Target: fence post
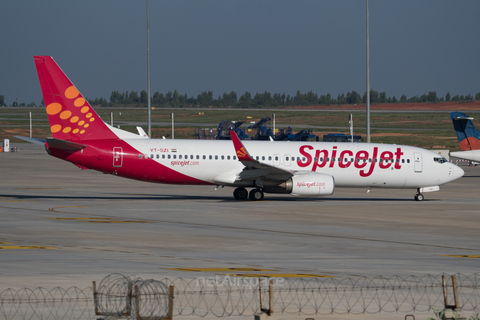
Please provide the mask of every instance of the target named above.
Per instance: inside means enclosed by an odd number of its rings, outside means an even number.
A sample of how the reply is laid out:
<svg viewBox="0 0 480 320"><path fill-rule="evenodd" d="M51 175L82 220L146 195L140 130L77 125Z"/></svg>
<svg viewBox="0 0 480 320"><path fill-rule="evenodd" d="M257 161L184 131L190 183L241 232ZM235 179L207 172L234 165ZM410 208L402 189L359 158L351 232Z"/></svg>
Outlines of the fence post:
<svg viewBox="0 0 480 320"><path fill-rule="evenodd" d="M457 286L456 277L455 275L452 275L452 279L453 289L455 305L455 309L458 309L459 307L458 290Z"/></svg>
<svg viewBox="0 0 480 320"><path fill-rule="evenodd" d="M262 278L259 278L259 285L260 301L260 311L263 311L263 293L262 282Z"/></svg>
<svg viewBox="0 0 480 320"><path fill-rule="evenodd" d="M140 301L139 290L137 285L135 285L135 299L136 317L137 319L141 319L140 314L139 307L140 309Z"/></svg>
<svg viewBox="0 0 480 320"><path fill-rule="evenodd" d="M270 316L273 312L273 279L270 279L269 286L269 314Z"/></svg>
<svg viewBox="0 0 480 320"><path fill-rule="evenodd" d="M448 299L447 292L446 279L445 275L442 275L442 282L444 298L444 305L445 309L448 308Z"/></svg>
<svg viewBox="0 0 480 320"><path fill-rule="evenodd" d="M94 305L95 315L100 315L98 309L98 303L96 287L96 281L92 281L93 289Z"/></svg>
<svg viewBox="0 0 480 320"><path fill-rule="evenodd" d="M169 301L168 312L167 319L172 320L173 318L173 314L174 296L174 287L172 284L169 288Z"/></svg>
<svg viewBox="0 0 480 320"><path fill-rule="evenodd" d="M124 315L129 316L131 315L132 299L132 283L128 283L128 294L127 299L126 314Z"/></svg>

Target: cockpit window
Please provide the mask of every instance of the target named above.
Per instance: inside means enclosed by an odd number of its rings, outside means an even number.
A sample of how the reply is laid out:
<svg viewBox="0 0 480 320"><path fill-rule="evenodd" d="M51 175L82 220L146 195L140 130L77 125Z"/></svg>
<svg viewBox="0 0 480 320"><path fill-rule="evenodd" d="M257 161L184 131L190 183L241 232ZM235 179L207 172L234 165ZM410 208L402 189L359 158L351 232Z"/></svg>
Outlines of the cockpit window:
<svg viewBox="0 0 480 320"><path fill-rule="evenodd" d="M441 157L434 157L434 161L439 163L441 164L447 162L449 162L445 159L447 158Z"/></svg>

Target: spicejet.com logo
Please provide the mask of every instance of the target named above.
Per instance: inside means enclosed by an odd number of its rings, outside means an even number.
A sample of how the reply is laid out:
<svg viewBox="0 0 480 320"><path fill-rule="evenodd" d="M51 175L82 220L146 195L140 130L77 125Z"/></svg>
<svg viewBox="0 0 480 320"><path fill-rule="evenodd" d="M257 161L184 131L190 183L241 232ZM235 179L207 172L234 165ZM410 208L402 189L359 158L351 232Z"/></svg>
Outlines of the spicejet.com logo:
<svg viewBox="0 0 480 320"><path fill-rule="evenodd" d="M326 183L322 182L297 182L297 187L304 187L308 188L313 187L325 187L326 185Z"/></svg>
<svg viewBox="0 0 480 320"><path fill-rule="evenodd" d="M338 156L337 153L337 146L334 146L330 155L330 151L325 149L321 150L314 150L314 147L307 145L299 147L299 152L306 159L305 162L297 159L297 166L304 168L312 165L312 171L315 172L319 168L327 167L332 168L337 165L340 168L347 168L352 165L352 161L344 161L345 158L354 158L353 165L358 169L364 169L359 171L360 177L367 177L371 175L375 169L377 163L375 160L378 156L378 147L373 147L373 153L371 156L367 150L360 150L354 155L353 151L349 150L342 150ZM389 169L393 164L395 169L401 169L400 159L403 153L400 147L395 152L389 151L383 151L380 155L378 165L380 169ZM337 161L339 157L342 161ZM371 158L371 163L367 160Z"/></svg>

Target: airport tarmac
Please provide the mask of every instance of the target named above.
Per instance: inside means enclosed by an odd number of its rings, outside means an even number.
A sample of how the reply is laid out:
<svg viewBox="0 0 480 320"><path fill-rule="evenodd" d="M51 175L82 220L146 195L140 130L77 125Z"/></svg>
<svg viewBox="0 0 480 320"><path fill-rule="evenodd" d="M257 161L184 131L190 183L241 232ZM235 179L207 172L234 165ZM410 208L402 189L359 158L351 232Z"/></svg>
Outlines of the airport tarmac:
<svg viewBox="0 0 480 320"><path fill-rule="evenodd" d="M0 289L43 286L48 287L90 286L92 280L100 281L104 276L115 272L147 278L211 276L217 274L284 274L292 276L313 275L342 277L440 274L477 273L480 266L480 200L479 196L480 167L465 167L465 177L441 187L440 192L426 193L424 202L413 201L414 190L373 190L367 194L365 189L336 189L333 196L321 198L297 198L286 195L266 195L265 201L234 201L231 188L214 190L214 186L187 186L152 184L125 179L89 170L83 171L71 164L47 155L44 149L35 145L19 144L20 153L0 153L1 172L0 197Z"/></svg>
<svg viewBox="0 0 480 320"><path fill-rule="evenodd" d="M426 193L424 202L413 201L414 190L372 190L368 195L365 189L336 189L334 195L321 198L297 198L286 195L267 194L264 202L238 201L232 197L233 188L215 190L213 186L187 186L152 184L125 179L89 170L82 170L67 162L48 156L42 147L16 143L21 152L0 154L1 173L0 196L0 292L6 288L41 287L51 288L76 286L84 288L112 273L156 279L181 277L190 279L226 274L254 276L277 275L290 277L317 276L352 277L403 276L433 274L478 273L480 265L480 200L479 196L480 167L462 166L466 173L463 178L441 187L440 192ZM372 319L395 319L404 316L380 314L366 317ZM329 320L343 317L332 316Z"/></svg>

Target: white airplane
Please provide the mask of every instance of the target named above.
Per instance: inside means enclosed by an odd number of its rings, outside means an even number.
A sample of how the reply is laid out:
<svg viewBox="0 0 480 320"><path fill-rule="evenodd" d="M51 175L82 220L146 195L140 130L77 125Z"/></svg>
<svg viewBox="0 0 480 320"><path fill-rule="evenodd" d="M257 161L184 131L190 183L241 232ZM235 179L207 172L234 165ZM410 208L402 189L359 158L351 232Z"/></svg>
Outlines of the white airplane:
<svg viewBox="0 0 480 320"><path fill-rule="evenodd" d="M230 132L232 140L191 140L149 139L141 129L138 135L112 127L103 121L62 71L50 56L34 56L52 135L44 140L21 137L28 141L44 145L50 155L70 162L83 169L93 169L106 173L149 182L192 185L210 185L235 187L233 194L236 199L262 200L265 193L280 193L298 196L324 196L333 194L335 187L382 188L416 189L415 200L424 200L423 192L439 191L439 186L464 176L464 171L434 152L411 146L364 143L293 142L269 141L241 141L234 131Z"/></svg>
<svg viewBox="0 0 480 320"><path fill-rule="evenodd" d="M460 147L461 151L455 152L451 152L450 156L472 161L480 162L480 132L476 129L471 120L475 119L461 112L451 112L450 114L454 127Z"/></svg>

